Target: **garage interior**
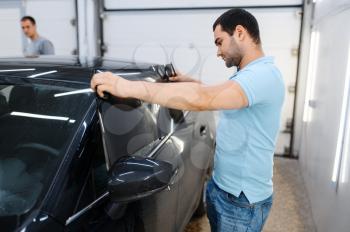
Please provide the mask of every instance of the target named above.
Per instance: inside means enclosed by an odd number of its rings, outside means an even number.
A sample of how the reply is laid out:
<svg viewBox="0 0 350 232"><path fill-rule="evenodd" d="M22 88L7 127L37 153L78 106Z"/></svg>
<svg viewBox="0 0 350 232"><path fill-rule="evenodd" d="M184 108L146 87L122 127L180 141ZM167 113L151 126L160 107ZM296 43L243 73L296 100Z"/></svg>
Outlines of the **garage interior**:
<svg viewBox="0 0 350 232"><path fill-rule="evenodd" d="M234 68L226 69L221 60L216 57L216 48L213 41L212 24L217 17L229 8L242 7L255 15L259 23L264 51L266 55L273 56L284 78L286 95L275 153L274 181L275 199L271 213L263 232L288 231L348 232L350 227L349 217L350 211L350 169L350 30L350 0L269 0L261 1L253 0L219 1L201 0L176 1L146 0L127 1L123 0L0 0L0 27L3 31L0 38L0 57L21 57L23 48L28 42L21 30L19 22L23 15L33 15L37 21L39 33L52 41L58 57L77 56L82 64L87 63L95 56L139 62L145 61L163 64L173 63L175 68L198 79L207 84L215 84L224 81L236 71ZM185 232L210 231L206 217L192 219Z"/></svg>

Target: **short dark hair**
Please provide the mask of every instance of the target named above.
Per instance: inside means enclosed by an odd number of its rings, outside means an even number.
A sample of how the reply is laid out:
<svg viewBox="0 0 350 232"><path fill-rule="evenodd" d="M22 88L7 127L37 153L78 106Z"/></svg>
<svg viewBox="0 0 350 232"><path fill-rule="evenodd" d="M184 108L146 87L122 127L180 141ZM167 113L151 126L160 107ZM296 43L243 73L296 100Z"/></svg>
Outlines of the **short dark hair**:
<svg viewBox="0 0 350 232"><path fill-rule="evenodd" d="M213 32L217 26L221 25L223 31L227 32L232 36L237 25L241 25L242 26L247 30L249 34L253 39L256 44L260 44L261 43L258 23L256 19L252 14L245 10L240 8L234 8L229 10L224 13L214 22L213 27Z"/></svg>
<svg viewBox="0 0 350 232"><path fill-rule="evenodd" d="M21 18L21 22L28 20L31 21L32 24L35 25L36 25L36 23L35 19L31 16L24 16Z"/></svg>

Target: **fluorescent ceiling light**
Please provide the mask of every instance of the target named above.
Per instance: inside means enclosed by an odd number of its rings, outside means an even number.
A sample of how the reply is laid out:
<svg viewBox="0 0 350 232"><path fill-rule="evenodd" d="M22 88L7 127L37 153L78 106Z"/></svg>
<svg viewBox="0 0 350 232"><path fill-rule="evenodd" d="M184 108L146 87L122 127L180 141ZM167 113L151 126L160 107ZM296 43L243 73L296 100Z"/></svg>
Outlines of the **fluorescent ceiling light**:
<svg viewBox="0 0 350 232"><path fill-rule="evenodd" d="M34 71L37 69L33 68L28 68L30 69L12 69L4 70L0 70L0 73L5 72L14 72L29 71Z"/></svg>
<svg viewBox="0 0 350 232"><path fill-rule="evenodd" d="M349 162L350 148L349 150L350 144L350 112L349 107L350 109L350 105L349 103L348 114L348 120L347 118L348 123L345 136L344 139L343 158L341 170L340 179L341 183L345 183L348 182L348 178L350 174L348 169L349 165L348 162Z"/></svg>
<svg viewBox="0 0 350 232"><path fill-rule="evenodd" d="M310 45L310 52L308 66L307 81L305 98L304 107L303 118L303 122L310 122L312 117L311 101L312 101L314 96L314 92L316 73L316 69L318 61L319 41L319 32L317 31L312 31Z"/></svg>
<svg viewBox="0 0 350 232"><path fill-rule="evenodd" d="M334 162L333 169L332 181L337 182L339 174L340 175L339 171L341 163L345 164L346 166L345 160L347 163L348 149L348 143L350 142L344 139L349 138L348 133L350 133L346 131L346 124L350 123L349 119L345 118L348 116L349 112L348 105L349 105L349 101L350 75L350 47L349 45L348 52L348 60L344 85L343 100L341 112L340 116L340 120L338 134L337 145ZM344 160L342 160L342 155L345 155ZM348 168L342 167L343 171ZM343 177L345 174L344 172ZM345 143L345 148L344 146Z"/></svg>
<svg viewBox="0 0 350 232"><path fill-rule="evenodd" d="M50 71L41 73L35 74L28 76L28 78L34 78L40 76L46 75L50 74L55 73L58 71L56 70L52 70L54 71Z"/></svg>

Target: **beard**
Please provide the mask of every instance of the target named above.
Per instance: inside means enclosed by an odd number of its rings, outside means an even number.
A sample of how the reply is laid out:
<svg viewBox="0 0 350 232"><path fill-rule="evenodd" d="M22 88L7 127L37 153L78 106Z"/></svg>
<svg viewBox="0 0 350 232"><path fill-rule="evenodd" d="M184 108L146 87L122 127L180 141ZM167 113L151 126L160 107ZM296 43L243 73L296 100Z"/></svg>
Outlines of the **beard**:
<svg viewBox="0 0 350 232"><path fill-rule="evenodd" d="M241 51L238 45L232 37L231 42L231 47L230 51L228 51L226 55L224 55L225 64L227 68L233 67L234 66L238 67L240 65L242 58Z"/></svg>
<svg viewBox="0 0 350 232"><path fill-rule="evenodd" d="M226 58L225 56L225 64L227 68L232 68L230 67L236 66L238 67L241 62L242 58L240 56L236 56L234 57L228 57Z"/></svg>

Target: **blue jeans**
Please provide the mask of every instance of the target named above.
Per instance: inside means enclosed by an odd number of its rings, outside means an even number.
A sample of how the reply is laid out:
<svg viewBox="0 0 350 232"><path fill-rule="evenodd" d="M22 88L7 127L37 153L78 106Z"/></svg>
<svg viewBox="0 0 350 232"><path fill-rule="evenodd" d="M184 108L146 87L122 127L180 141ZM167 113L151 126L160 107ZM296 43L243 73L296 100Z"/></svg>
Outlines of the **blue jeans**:
<svg viewBox="0 0 350 232"><path fill-rule="evenodd" d="M213 180L210 180L207 185L206 194L207 210L207 214L210 224L212 232L258 232L262 231L265 222L269 214L272 205L273 197L272 195L268 198L262 201L256 203L250 204L243 192L237 197L220 189L214 182Z"/></svg>

